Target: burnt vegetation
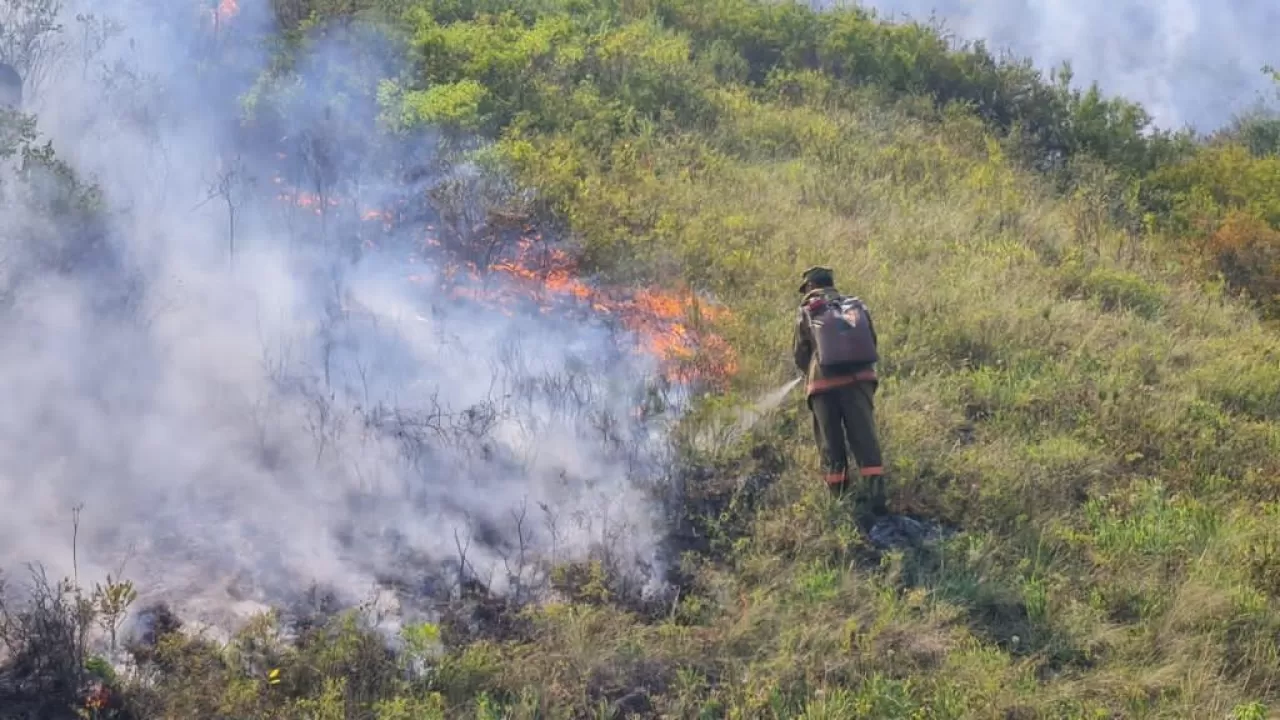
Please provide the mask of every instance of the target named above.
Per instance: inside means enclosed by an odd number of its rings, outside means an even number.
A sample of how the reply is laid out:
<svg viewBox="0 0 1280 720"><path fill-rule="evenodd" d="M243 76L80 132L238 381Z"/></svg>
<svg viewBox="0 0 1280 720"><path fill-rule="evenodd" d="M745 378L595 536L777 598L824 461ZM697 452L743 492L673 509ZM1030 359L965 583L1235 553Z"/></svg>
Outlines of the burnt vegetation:
<svg viewBox="0 0 1280 720"><path fill-rule="evenodd" d="M123 576L54 579L39 565L0 584L0 718L870 717L1263 717L1280 699L1274 483L1280 472L1279 210L1276 120L1260 112L1208 136L1152 130L1143 108L944 36L929 26L883 22L860 8L818 12L796 2L273 1L263 29L245 1L191 9L184 65L228 146L202 175L203 209L216 208L219 264L237 273L264 233L329 259L306 269L320 307L311 363L265 353L267 385L240 428L256 469L289 483L313 475L341 479L342 520L324 530L377 584L364 599L286 571L287 561L228 583L230 601L266 597L275 608L223 628L203 629ZM65 162L12 90L16 76L27 98L56 84L58 73L101 74L104 105L162 147L172 99L146 71L104 54L129 26L88 14L63 28L58 2L25 0L0 23L0 201L5 207L0 293L6 327L21 330L25 295L39 280L93 277L92 318L107 327L150 327L148 277L113 241L113 193ZM837 283L868 300L883 336L883 425L895 506L916 519L868 533L816 483L807 410L795 395L759 414L752 398L790 378L786 348L796 271L817 259L837 268ZM389 315L343 273L411 257L395 281L430 283L432 307L418 309L446 347L451 319L516 323L493 354L466 358L488 391L454 404L447 392L388 388L375 359L398 352ZM635 331L645 343L542 367L527 342L562 342L540 316L573 317L577 332ZM610 383L640 371L642 353L669 362L622 394ZM596 464L555 459L561 426ZM650 507L656 542L636 544L638 505ZM512 431L552 457L512 450ZM408 525L385 519L408 511L424 519Z"/></svg>

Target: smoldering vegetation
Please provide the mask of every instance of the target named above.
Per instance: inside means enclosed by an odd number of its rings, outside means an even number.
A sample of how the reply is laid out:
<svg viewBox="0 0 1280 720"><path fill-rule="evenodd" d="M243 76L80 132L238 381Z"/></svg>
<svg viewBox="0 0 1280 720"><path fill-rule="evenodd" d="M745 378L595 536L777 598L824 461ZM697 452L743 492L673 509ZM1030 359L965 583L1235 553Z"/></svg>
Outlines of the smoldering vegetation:
<svg viewBox="0 0 1280 720"><path fill-rule="evenodd" d="M270 10L245 1L225 16L200 3L155 7L123 0L86 6L27 0L3 31L23 34L26 57L1 59L40 74L18 110L4 111L0 268L0 561L9 581L4 640L20 659L24 611L62 601L54 578L130 580L136 608L168 606L181 619L227 626L266 606L297 608L319 596L340 607L393 593L394 616L439 610L431 601L478 593L519 602L547 596L554 568L594 562L620 593L642 597L663 587L663 531L671 463L667 429L682 393L662 380L654 360L612 321L577 306L545 300L484 269L530 243L556 248L569 240L536 222L536 200L472 156L476 140L438 133L395 133L383 127L366 73L390 77L405 69L398 42L362 25L324 29L265 74ZM121 633L144 634L155 610L118 623Z"/></svg>

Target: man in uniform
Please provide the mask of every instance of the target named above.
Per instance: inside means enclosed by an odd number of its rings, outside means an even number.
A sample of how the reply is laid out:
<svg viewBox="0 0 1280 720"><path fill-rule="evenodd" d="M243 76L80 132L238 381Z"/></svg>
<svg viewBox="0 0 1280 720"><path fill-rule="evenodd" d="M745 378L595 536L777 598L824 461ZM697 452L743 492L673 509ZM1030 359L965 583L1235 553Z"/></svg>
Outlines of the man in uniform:
<svg viewBox="0 0 1280 720"><path fill-rule="evenodd" d="M804 272L800 291L803 296L795 324L793 348L796 367L806 376L807 401L812 414L815 438L820 452L825 483L834 495L842 496L848 487L848 456L850 449L858 466L861 483L860 499L869 500L870 511L878 516L887 512L882 460L874 414L874 398L878 385L874 362L824 366L818 363L814 333L804 307L816 301L837 302L841 296L834 286L834 272L827 267L812 267ZM872 345L877 342L870 314L865 314Z"/></svg>

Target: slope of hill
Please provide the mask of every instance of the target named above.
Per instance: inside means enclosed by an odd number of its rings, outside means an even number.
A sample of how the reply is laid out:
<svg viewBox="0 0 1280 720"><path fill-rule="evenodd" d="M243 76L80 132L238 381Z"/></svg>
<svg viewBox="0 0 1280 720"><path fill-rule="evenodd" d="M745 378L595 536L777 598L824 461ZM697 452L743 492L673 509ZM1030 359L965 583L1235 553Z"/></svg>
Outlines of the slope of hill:
<svg viewBox="0 0 1280 720"><path fill-rule="evenodd" d="M813 717L934 718L1263 717L1279 700L1280 506L1280 339L1265 324L1280 302L1280 177L1274 121L1260 116L1207 140L1149 131L1140 108L1042 80L1025 66L995 62L980 48L951 48L923 27L884 24L856 9L819 13L791 3L561 0L336 3L278 0L273 61L244 94L248 128L265 138L289 122L291 104L329 97L379 110L334 130L336 147L396 145L427 127L450 153L469 153L481 168L501 168L534 194L517 221L566 239L574 276L668 292L692 289L728 309L688 324L723 339L685 357L712 390L698 397L673 435L683 476L673 546L684 552L660 605L636 598L605 562L564 563L551 574L555 600L516 607L497 597L457 597L436 622L406 625L395 652L354 613L318 619L286 638L275 616L263 616L223 644L172 633L135 650L147 673L121 677L95 663L111 701L96 717L420 718L425 717ZM835 267L839 286L869 301L882 339L880 415L894 504L957 531L932 546L878 553L819 483L806 410L798 393L740 437L715 433L742 403L793 378L788 349L799 270L817 262ZM25 645L17 606L6 606L0 633L15 658L57 653Z"/></svg>

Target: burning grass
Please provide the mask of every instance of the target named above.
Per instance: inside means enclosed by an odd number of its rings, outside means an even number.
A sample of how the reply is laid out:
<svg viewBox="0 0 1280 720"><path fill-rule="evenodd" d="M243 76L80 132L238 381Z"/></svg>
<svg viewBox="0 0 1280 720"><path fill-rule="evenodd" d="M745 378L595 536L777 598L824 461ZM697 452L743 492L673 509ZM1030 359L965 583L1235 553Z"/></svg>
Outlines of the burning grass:
<svg viewBox="0 0 1280 720"><path fill-rule="evenodd" d="M501 306L515 297L536 302L543 313L559 309L587 310L600 316L614 319L635 336L639 349L658 359L667 380L680 384L701 384L720 386L737 371L732 348L709 328L729 315L726 308L702 299L690 290L665 290L657 288L630 289L591 284L577 274L578 264L565 250L546 244L541 235L527 235L519 238L508 258L490 263L486 270L507 279L501 284L510 290L473 293L472 298Z"/></svg>
<svg viewBox="0 0 1280 720"><path fill-rule="evenodd" d="M485 237L478 242L442 237L444 230L428 224L425 236L407 263L437 267L441 289L454 298L472 301L514 317L520 307L533 306L539 313L593 318L621 329L634 339L633 349L656 359L666 382L711 391L723 389L738 370L735 350L714 328L731 317L727 308L684 287L677 289L654 287L628 288L593 280L580 274L580 265L569 249L526 224L513 239ZM399 233L396 211L357 206L343 198L299 191L280 191L276 199L321 218L327 213L349 212L376 229L384 238ZM469 259L477 255L475 246L487 242L498 247L487 252L497 257L486 262ZM411 283L427 282L428 274L414 271L406 276ZM377 241L368 237L365 247L372 247Z"/></svg>

